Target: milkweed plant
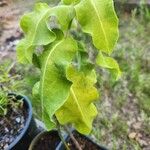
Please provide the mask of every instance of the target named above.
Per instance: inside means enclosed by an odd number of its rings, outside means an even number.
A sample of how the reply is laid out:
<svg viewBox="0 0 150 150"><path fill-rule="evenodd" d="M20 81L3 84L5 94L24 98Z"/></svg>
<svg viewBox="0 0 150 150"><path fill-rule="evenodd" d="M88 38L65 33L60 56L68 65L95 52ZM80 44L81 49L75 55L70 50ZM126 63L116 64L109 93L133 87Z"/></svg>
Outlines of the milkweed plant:
<svg viewBox="0 0 150 150"><path fill-rule="evenodd" d="M111 57L111 54L118 38L118 19L115 12L113 0L63 0L56 6L51 7L45 3L37 3L34 8L33 12L26 14L21 18L20 25L24 33L24 37L17 46L17 55L19 63L32 64L40 69L39 83L38 81L33 88L33 95L39 95L39 99L36 100L40 102L42 118L48 130L50 130L56 127L56 122L54 118L56 118L61 125L72 124L77 131L83 134L89 134L92 129L92 123L98 112L94 103L99 97L99 93L95 85L97 81L96 67L108 68L116 79L120 78L121 72L119 66L115 59ZM90 55L85 40L79 39L73 35L72 30L76 30L76 34L85 34L91 37L91 42L94 47L92 51L97 54L93 61L90 59Z"/></svg>

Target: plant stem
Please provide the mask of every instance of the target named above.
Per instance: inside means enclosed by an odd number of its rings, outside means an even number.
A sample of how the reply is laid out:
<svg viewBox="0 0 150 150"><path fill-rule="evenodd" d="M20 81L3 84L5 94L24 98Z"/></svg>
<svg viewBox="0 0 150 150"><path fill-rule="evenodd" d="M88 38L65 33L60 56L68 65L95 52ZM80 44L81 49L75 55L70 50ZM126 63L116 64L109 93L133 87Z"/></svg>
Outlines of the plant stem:
<svg viewBox="0 0 150 150"><path fill-rule="evenodd" d="M62 135L61 130L61 126L56 117L57 116L54 116L56 123L59 136L61 140L66 148L66 150L70 150L70 149L67 144L63 136Z"/></svg>
<svg viewBox="0 0 150 150"><path fill-rule="evenodd" d="M78 150L82 150L81 146L80 145L76 139L75 138L73 134L72 134L67 126L64 127L66 131L69 135L71 139L75 145Z"/></svg>

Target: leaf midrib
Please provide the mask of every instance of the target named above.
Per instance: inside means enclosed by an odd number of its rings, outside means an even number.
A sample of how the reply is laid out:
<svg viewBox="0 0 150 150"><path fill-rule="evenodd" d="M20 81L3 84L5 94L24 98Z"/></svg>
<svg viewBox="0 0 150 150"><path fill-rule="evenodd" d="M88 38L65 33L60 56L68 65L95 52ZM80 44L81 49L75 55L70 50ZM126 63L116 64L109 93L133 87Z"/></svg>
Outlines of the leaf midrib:
<svg viewBox="0 0 150 150"><path fill-rule="evenodd" d="M45 17L46 16L49 11L50 13L50 9L48 9L42 16L39 20L35 28L35 31L36 31L40 23L44 16ZM35 37L36 33L36 32L34 32L34 36L32 36ZM32 40L32 44L34 40L34 38Z"/></svg>
<svg viewBox="0 0 150 150"><path fill-rule="evenodd" d="M72 87L70 89L71 95L72 93L73 98L75 101L79 109L79 111L80 111L83 118L83 120L87 120L87 121L84 122L88 122L88 120L86 114L85 116L80 105L78 102L78 100Z"/></svg>
<svg viewBox="0 0 150 150"><path fill-rule="evenodd" d="M48 61L51 55L55 49L62 41L59 42L53 47L48 56L46 60L45 66L44 66L42 79L41 86L41 100L42 114L42 120L43 118L43 107L44 109L43 104L43 99L44 95L43 97L43 91L45 90L43 90L45 79L44 81L46 73L47 68L46 70L48 63Z"/></svg>
<svg viewBox="0 0 150 150"><path fill-rule="evenodd" d="M103 35L104 33L104 38L106 43L107 51L109 51L109 45L108 47L109 43L108 45L108 40L105 32L103 23L102 23L100 14L99 14L95 4L94 1L96 0L90 0L92 5L93 6L95 10L99 21L102 29Z"/></svg>
<svg viewBox="0 0 150 150"><path fill-rule="evenodd" d="M36 31L39 25L43 18L44 17L45 17L50 10L47 10L40 18L37 24L36 25L35 30L33 31L35 31L32 37L32 39L30 43L30 44L27 49L31 47L33 44L34 38L35 40ZM27 52L26 50L25 52Z"/></svg>

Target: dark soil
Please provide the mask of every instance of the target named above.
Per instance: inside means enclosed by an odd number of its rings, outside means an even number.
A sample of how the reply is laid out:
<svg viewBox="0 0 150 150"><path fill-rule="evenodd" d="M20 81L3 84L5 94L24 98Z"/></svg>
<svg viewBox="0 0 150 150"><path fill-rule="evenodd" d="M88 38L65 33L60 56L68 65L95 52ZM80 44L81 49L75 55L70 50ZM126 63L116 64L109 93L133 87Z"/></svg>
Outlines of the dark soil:
<svg viewBox="0 0 150 150"><path fill-rule="evenodd" d="M75 138L78 142L82 150L104 150L104 149L99 147L98 145L94 143L89 139L86 137L82 135L77 133L78 132L74 132L73 134ZM67 142L68 146L69 146L70 150L79 150L77 149L76 148L76 147L74 143L70 138Z"/></svg>
<svg viewBox="0 0 150 150"><path fill-rule="evenodd" d="M60 141L60 140L59 136L57 132L51 133L53 132L49 132L45 133L37 142L36 140L36 144L33 149L34 150L55 150Z"/></svg>
<svg viewBox="0 0 150 150"><path fill-rule="evenodd" d="M15 96L11 97L10 99L9 97L10 102L7 107L7 114L4 116L0 116L0 150L6 150L8 147L17 137L22 131L25 125L25 123L27 116L28 116L27 111L24 104L22 100L16 100Z"/></svg>

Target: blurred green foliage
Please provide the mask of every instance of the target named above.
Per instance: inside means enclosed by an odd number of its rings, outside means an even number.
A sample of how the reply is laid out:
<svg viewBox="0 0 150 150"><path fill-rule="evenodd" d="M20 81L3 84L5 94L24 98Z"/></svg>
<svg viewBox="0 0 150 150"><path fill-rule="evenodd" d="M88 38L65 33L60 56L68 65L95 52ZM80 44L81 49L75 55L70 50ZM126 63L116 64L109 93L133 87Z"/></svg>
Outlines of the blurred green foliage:
<svg viewBox="0 0 150 150"><path fill-rule="evenodd" d="M146 8L142 8L138 14L136 9L132 11L132 14L120 14L120 36L118 44L116 45L116 49L114 53L114 56L118 62L123 73L122 78L117 82L112 79L108 73L104 70L97 70L99 73L97 86L99 86L102 95L101 102L96 105L101 113L97 118L93 132L96 137L105 144L114 143L107 147L111 147L113 149L132 149L134 150L139 149L143 149L137 141L128 139L128 135L132 130L132 124L140 120L142 124L140 131L143 137L150 134L150 71L150 49L149 51L150 43L149 37L150 33L150 22L149 18L150 16L145 13L145 11L150 11ZM113 142L109 141L114 138ZM149 136L146 138L150 138Z"/></svg>
<svg viewBox="0 0 150 150"><path fill-rule="evenodd" d="M21 78L20 77L17 73L16 75L13 68L15 64L16 63L12 63L9 61L5 61L2 63L0 63L0 84L1 90L5 91L6 92L10 92L15 91L13 92L17 91L17 88L18 90L20 86L20 82L17 81Z"/></svg>
<svg viewBox="0 0 150 150"><path fill-rule="evenodd" d="M7 111L7 107L8 101L6 94L4 92L0 91L0 116L6 115Z"/></svg>

